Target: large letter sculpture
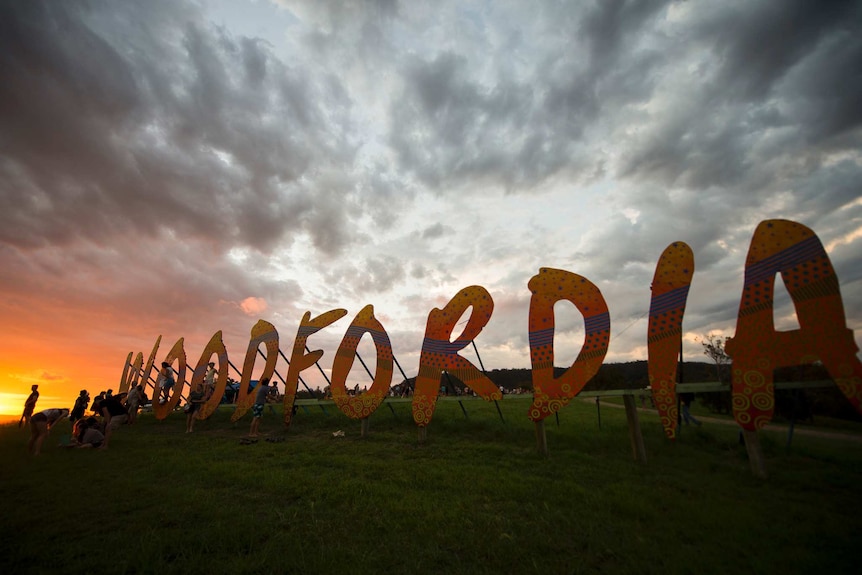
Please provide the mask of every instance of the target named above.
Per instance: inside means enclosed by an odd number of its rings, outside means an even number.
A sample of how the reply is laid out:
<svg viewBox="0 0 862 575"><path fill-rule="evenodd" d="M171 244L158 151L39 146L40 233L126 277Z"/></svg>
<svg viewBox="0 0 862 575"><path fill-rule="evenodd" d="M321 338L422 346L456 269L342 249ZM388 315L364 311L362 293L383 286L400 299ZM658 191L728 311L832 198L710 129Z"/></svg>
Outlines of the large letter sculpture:
<svg viewBox="0 0 862 575"><path fill-rule="evenodd" d="M267 350L264 368L260 378L272 379L279 352L279 338L276 328L270 323L260 319L252 329L249 343L243 366L239 391L236 401L236 408L230 419L234 422L241 418L253 406L255 399L255 393L249 393L249 387L260 344L264 344Z"/></svg>
<svg viewBox="0 0 862 575"><path fill-rule="evenodd" d="M141 380L142 386L145 391L151 384L153 388L153 392L151 394L151 399L155 402L161 390L155 389L155 384L150 382L151 376L150 376L160 344L162 337L160 334L156 340L147 361L146 366L141 373Z"/></svg>
<svg viewBox="0 0 862 575"><path fill-rule="evenodd" d="M610 321L608 309L602 294L594 284L582 276L562 270L541 267L539 274L530 279L528 286L532 293L529 312L529 335L534 393L534 399L529 411L531 421L538 422L556 412L568 403L598 371L607 352L610 332ZM555 329L554 304L561 300L567 300L574 304L584 317L586 331L584 344L575 362L558 378L554 378L554 333Z"/></svg>
<svg viewBox="0 0 862 575"><path fill-rule="evenodd" d="M140 371L143 361L143 356L142 352L138 352L134 365L130 362L134 352L129 352L122 374L118 391L119 394L125 393L129 390L130 386L136 385L140 375Z"/></svg>
<svg viewBox="0 0 862 575"><path fill-rule="evenodd" d="M301 371L313 366L324 354L323 350L317 350L306 353L306 344L308 337L348 314L345 309L334 309L312 319L309 312L305 313L300 323L291 356L290 364L287 377L283 402L285 427L289 427L292 422L293 408L295 401Z"/></svg>
<svg viewBox="0 0 862 575"><path fill-rule="evenodd" d="M733 359L732 382L732 400L734 419L746 431L756 431L771 420L774 409L773 370L779 367L809 364L817 360L822 361L839 388L858 411L862 412L862 364L856 356L857 348L852 331L847 328L838 281L830 261L819 239L812 230L798 223L784 220L768 220L760 223L754 233L746 261L744 287L738 315L736 336L726 342L726 351ZM775 332L773 315L774 276L780 272L795 308L800 329L783 332Z"/></svg>
<svg viewBox="0 0 862 575"><path fill-rule="evenodd" d="M412 410L415 423L422 428L431 422L439 391L441 377L444 371L450 373L462 381L480 396L489 401L500 399L503 395L491 380L458 353L479 335L493 313L493 301L486 289L480 286L471 286L461 290L442 310L435 308L429 313L420 359L419 373L416 377ZM472 306L473 310L463 331L455 341L449 341L457 322L467 309Z"/></svg>
<svg viewBox="0 0 862 575"><path fill-rule="evenodd" d="M652 295L649 315L648 338L648 363L649 379L654 401L667 437L673 440L676 436L676 428L678 417L675 388L679 352L682 344L682 323L690 285L694 271L694 259L692 251L688 245L682 242L675 242L666 248L659 259L651 287Z"/></svg>
<svg viewBox="0 0 862 575"><path fill-rule="evenodd" d="M337 406L344 414L353 419L363 419L369 417L379 406L388 395L393 372L393 354L389 337L382 325L374 316L373 305L367 305L357 315L347 330L336 353L332 371L331 384L332 397ZM364 333L370 333L376 349L376 368L371 388L360 396L348 396L346 381L355 359L358 345Z"/></svg>
<svg viewBox="0 0 862 575"><path fill-rule="evenodd" d="M229 361L227 351L224 345L221 329L212 336L202 353L192 376L191 389L194 390L196 385L203 383L210 359L214 353L217 357L219 365L218 370L218 377L215 388L208 400L197 411L195 415L196 419L206 419L212 415L218 407L225 392L228 376Z"/></svg>
<svg viewBox="0 0 862 575"><path fill-rule="evenodd" d="M184 349L184 338L180 338L169 352L164 361L172 365L174 361L179 361L179 368L177 371L176 383L168 399L165 403L161 403L158 399L158 395L161 390L156 389L153 394L152 401L153 411L157 419L165 419L171 411L176 408L182 396L182 392L185 384L185 376L187 368L187 362L186 353Z"/></svg>

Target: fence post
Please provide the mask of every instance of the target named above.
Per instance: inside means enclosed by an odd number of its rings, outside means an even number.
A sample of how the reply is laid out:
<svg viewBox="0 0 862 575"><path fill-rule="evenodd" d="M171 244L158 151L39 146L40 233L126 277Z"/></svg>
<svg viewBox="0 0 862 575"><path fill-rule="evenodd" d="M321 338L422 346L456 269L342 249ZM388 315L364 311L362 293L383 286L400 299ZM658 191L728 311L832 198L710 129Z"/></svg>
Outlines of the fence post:
<svg viewBox="0 0 862 575"><path fill-rule="evenodd" d="M636 406L633 394L627 394L623 396L629 431L630 439L635 460L642 464L646 464L647 460L644 442L639 422L639 416Z"/></svg>
<svg viewBox="0 0 862 575"><path fill-rule="evenodd" d="M749 460L752 473L757 477L761 479L766 479L768 477L762 450L757 432L743 429L742 431Z"/></svg>
<svg viewBox="0 0 862 575"><path fill-rule="evenodd" d="M595 404L596 402L597 414L598 428L601 429L601 416L600 401L600 397L596 395Z"/></svg>
<svg viewBox="0 0 862 575"><path fill-rule="evenodd" d="M537 444L537 448L540 453L546 457L549 455L546 433L545 434L544 419L535 422L535 429Z"/></svg>

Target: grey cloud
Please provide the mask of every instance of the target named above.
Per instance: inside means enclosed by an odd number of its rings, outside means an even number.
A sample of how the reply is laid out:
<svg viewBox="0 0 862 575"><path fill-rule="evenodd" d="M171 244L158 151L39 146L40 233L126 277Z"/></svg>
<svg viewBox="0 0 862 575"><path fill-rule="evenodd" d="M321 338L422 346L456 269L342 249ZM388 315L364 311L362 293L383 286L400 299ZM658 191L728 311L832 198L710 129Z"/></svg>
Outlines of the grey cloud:
<svg viewBox="0 0 862 575"><path fill-rule="evenodd" d="M578 27L580 33L586 35L589 48L590 67L597 69L610 68L619 60L622 48L632 37L637 35L647 22L670 3L666 0L639 0L633 1L613 0L608 2L596 3L583 19Z"/></svg>
<svg viewBox="0 0 862 575"><path fill-rule="evenodd" d="M587 275L597 268L596 276L608 280L624 279L634 266L644 264L649 271L648 275L642 274L636 266L635 271L640 280L649 283L656 263L663 250L672 242L683 241L693 249L697 270L707 270L728 254L716 244L717 239L726 235L731 227L736 225L732 217L732 209L728 207L726 216L712 212L709 199L704 197L702 203L695 200L683 202L663 202L654 206L643 206L644 212L635 224L621 215L614 215L591 235L576 257ZM712 213L709 218L702 217L701 213Z"/></svg>
<svg viewBox="0 0 862 575"><path fill-rule="evenodd" d="M345 213L344 206L339 203L336 198L329 198L330 202L318 196L317 206L308 224L308 232L312 239L313 245L324 254L334 255L340 252L341 248L348 243L349 234L345 220Z"/></svg>
<svg viewBox="0 0 862 575"><path fill-rule="evenodd" d="M470 178L486 179L509 187L529 176L529 164L511 156L532 156L539 145L524 128L533 96L530 87L504 80L489 92L470 81L466 60L452 53L439 55L429 62L416 59L405 65L405 93L392 102L393 128L389 143L398 154L400 166L434 189L444 191L447 186L461 183Z"/></svg>
<svg viewBox="0 0 862 575"><path fill-rule="evenodd" d="M695 29L695 36L701 36L712 45L719 58L720 65L715 86L721 86L726 93L735 93L746 99L763 98L784 75L810 52L826 36L848 25L848 20L858 26L860 13L858 4L850 0L830 0L818 2L809 2L805 0L792 0L776 2L754 2L747 4L744 9L727 9L718 13L706 12L711 16L703 21Z"/></svg>
<svg viewBox="0 0 862 575"><path fill-rule="evenodd" d="M368 275L365 281L360 284L360 289L364 290L387 291L404 279L405 275L403 264L395 257L383 256L385 257L371 258L366 262L366 268Z"/></svg>
<svg viewBox="0 0 862 575"><path fill-rule="evenodd" d="M370 166L362 173L358 173L359 182L357 187L358 193L356 198L357 208L360 212L370 217L376 229L382 231L387 231L397 224L403 213L409 209L415 198L415 187L404 177L396 172L393 167L380 162Z"/></svg>
<svg viewBox="0 0 862 575"><path fill-rule="evenodd" d="M453 231L452 228L441 223L438 222L424 229L421 234L422 240L435 239L440 238Z"/></svg>
<svg viewBox="0 0 862 575"><path fill-rule="evenodd" d="M428 273L425 267L419 264L413 264L410 269L409 274L411 278L420 280L426 277Z"/></svg>
<svg viewBox="0 0 862 575"><path fill-rule="evenodd" d="M61 323L76 310L99 310L87 320L78 322L81 333L104 330L108 324L113 329L157 333L169 326L183 326L188 335L204 330L207 337L216 330L246 324L249 320L238 308L237 303L250 296L265 298L271 309L293 309L293 303L303 296L302 288L294 281L270 279L265 262L259 260L237 263L208 250L206 246L189 241L152 240L130 236L116 238L111 247L84 245L58 250L47 248L23 251L6 245L0 251L10 281L4 281L3 292L6 301L22 301L37 293L41 294L40 321ZM253 266L264 273L250 275L246 266Z"/></svg>
<svg viewBox="0 0 862 575"><path fill-rule="evenodd" d="M261 41L243 37L240 41L241 50L245 73L246 78L252 87L260 87L266 77L267 65L267 55L260 47Z"/></svg>
<svg viewBox="0 0 862 575"><path fill-rule="evenodd" d="M832 34L824 37L812 51L786 74L779 86L782 95L788 103L788 115L797 119L807 129L806 139L812 143L846 148L859 147L860 138L859 129L862 124L862 111L857 104L862 98L862 78L852 72L862 64L862 9L857 7L855 14L839 22ZM847 141L842 141L839 137L845 137ZM838 141L830 142L834 138Z"/></svg>
<svg viewBox="0 0 862 575"><path fill-rule="evenodd" d="M449 187L461 188L467 182L501 188L510 192L528 192L557 176L588 181L605 170L606 153L599 142L615 128L613 116L620 115L624 123L637 107L651 98L655 83L655 71L662 61L662 47L650 38L650 27L663 12L665 2L607 2L583 12L569 5L556 8L543 6L547 19L537 24L534 12L510 15L523 20L532 33L529 46L520 47L524 37L515 34L507 37L524 52L531 50L536 65L516 74L515 68L500 61L492 78L478 78L472 72L479 64L459 54L445 51L406 60L402 65L405 82L404 92L392 104L393 128L389 143L399 154L400 166L435 191L446 192Z"/></svg>
<svg viewBox="0 0 862 575"><path fill-rule="evenodd" d="M323 275L327 285L336 287L340 295L341 301L345 302L354 299L360 301L367 301L368 297L389 292L406 279L407 275L404 264L397 257L385 255L367 257L360 265L349 264L328 269Z"/></svg>
<svg viewBox="0 0 862 575"><path fill-rule="evenodd" d="M698 71L681 77L679 87L686 90L685 99L664 89L657 94L657 103L678 102L668 106L667 113L654 117L628 145L620 165L619 174L634 179L645 177L696 190L714 186L759 187L781 173L785 158L804 152L817 161L818 154L857 149L862 139L858 129L862 115L856 103L862 93L862 81L847 71L857 69L862 61L861 10L849 2L809 3L760 2L733 9L692 10L691 30L668 42L667 49L678 54L702 54ZM744 202L747 195L737 194L736 201Z"/></svg>
<svg viewBox="0 0 862 575"><path fill-rule="evenodd" d="M800 177L795 183L792 191L800 199L794 207L809 226L816 230L821 227L820 222L833 216L834 212L857 200L862 194L860 187L862 180L862 165L850 160L844 160L831 165L819 165ZM852 222L852 218L847 213L841 219L848 223ZM857 216L861 215L862 207L854 210Z"/></svg>
<svg viewBox="0 0 862 575"><path fill-rule="evenodd" d="M210 239L226 249L235 241L266 251L321 221L309 199L295 194L312 194L314 173L321 165L349 167L356 149L348 138L350 103L332 75L320 77L308 69L289 68L275 58L263 43L245 38L234 39L226 31L210 27L185 4L163 3L156 7L124 2L116 9L126 17L108 22L97 6L33 2L5 4L0 37L0 74L8 80L0 90L0 152L0 193L5 201L20 208L0 215L0 239L23 247L76 241L79 236L102 242L121 229L154 238L163 230L175 230ZM302 176L312 182L287 194L283 190ZM332 242L321 241L324 249L338 249ZM123 34L131 21L141 22Z"/></svg>
<svg viewBox="0 0 862 575"><path fill-rule="evenodd" d="M747 130L732 118L719 113L711 119L704 119L699 109L692 109L689 115L675 118L673 122L660 126L654 137L644 142L643 147L628 158L625 175L647 176L665 182L669 185L679 185L691 189L707 189L713 186L736 186L750 166L744 143Z"/></svg>
<svg viewBox="0 0 862 575"><path fill-rule="evenodd" d="M556 52L542 65L549 70L548 78L541 78L551 86L542 104L549 116L544 119L550 123L562 121L569 128L561 135L581 137L602 111L613 106L621 106L648 99L651 92L651 73L659 62L656 52L645 48L635 49L649 30L645 28L668 2L660 0L628 2L618 1L597 3L574 22L575 13L569 8L563 8L569 14L561 15L563 24L557 29L568 36L564 39L569 49Z"/></svg>

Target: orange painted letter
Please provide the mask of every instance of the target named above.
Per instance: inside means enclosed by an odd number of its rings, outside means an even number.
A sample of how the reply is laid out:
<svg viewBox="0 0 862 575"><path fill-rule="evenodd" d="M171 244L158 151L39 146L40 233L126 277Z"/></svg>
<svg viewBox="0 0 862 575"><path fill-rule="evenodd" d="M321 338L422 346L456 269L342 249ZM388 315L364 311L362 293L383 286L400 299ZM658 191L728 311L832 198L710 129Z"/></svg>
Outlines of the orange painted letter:
<svg viewBox="0 0 862 575"><path fill-rule="evenodd" d="M822 361L839 388L858 411L862 412L862 365L856 355L857 349L852 332L847 327L838 281L830 260L816 234L801 224L785 220L767 220L760 223L754 233L746 261L744 287L739 310L736 335L726 343L726 350L733 360L732 385L732 401L734 417L739 425L750 432L759 429L771 420L774 409L773 370L779 367L809 364L817 360ZM783 332L774 329L773 308L774 281L776 273L780 273L794 305L800 329Z"/></svg>
<svg viewBox="0 0 862 575"><path fill-rule="evenodd" d="M337 351L332 370L331 385L332 396L337 406L344 414L353 419L365 419L374 412L388 395L393 373L393 357L391 344L388 335L382 325L374 316L372 305L367 305L357 315L347 330ZM370 333L376 349L376 368L371 388L360 396L348 396L346 381L355 359L358 345L364 333Z"/></svg>
<svg viewBox="0 0 862 575"><path fill-rule="evenodd" d="M265 345L267 351L264 368L260 378L271 378L274 372L279 350L279 337L276 328L270 323L260 319L251 330L251 335L244 362L236 403L236 408L231 417L231 421L235 422L251 409L255 399L255 393L248 393L254 365L258 355L258 350L261 343ZM220 367L220 372L225 371Z"/></svg>
<svg viewBox="0 0 862 575"><path fill-rule="evenodd" d="M179 361L179 368L177 371L176 383L171 391L168 399L165 403L161 403L158 399L158 393L161 391L157 389L153 392L152 399L152 408L156 418L161 420L166 418L177 406L181 398L185 383L185 375L187 368L187 362L186 353L184 349L184 338L181 337L165 357L164 361L172 365L174 361Z"/></svg>
<svg viewBox="0 0 862 575"><path fill-rule="evenodd" d="M214 389L210 397L195 414L196 419L206 419L212 415L218 407L225 392L228 376L229 361L227 351L223 342L222 331L217 331L212 337L202 352L193 374L190 386L193 391L197 385L203 384L211 355L215 354L218 359L218 378Z"/></svg>
<svg viewBox="0 0 862 575"><path fill-rule="evenodd" d="M610 321L608 309L600 290L586 278L567 271L549 268L541 268L539 274L530 279L528 286L532 293L529 312L529 335L534 393L534 399L529 411L531 421L537 422L556 412L568 403L598 371L607 352L610 332ZM575 362L558 378L554 378L554 332L555 328L554 303L565 299L574 304L584 317L586 331L584 344Z"/></svg>
<svg viewBox="0 0 862 575"><path fill-rule="evenodd" d="M445 371L455 376L487 401L501 399L502 394L492 381L467 360L457 354L477 337L489 320L493 311L493 301L486 289L480 286L471 286L461 290L442 310L435 308L429 313L420 359L419 372L416 379L412 409L414 421L421 427L428 426L435 408L442 373ZM461 335L454 341L449 341L456 323L464 313L472 305L473 311Z"/></svg>
<svg viewBox="0 0 862 575"><path fill-rule="evenodd" d="M658 262L653 280L648 331L648 365L649 379L654 401L667 437L671 439L675 439L678 416L675 388L679 352L682 344L682 324L688 293L694 270L694 259L692 251L688 245L682 242L675 242L664 250Z"/></svg>
<svg viewBox="0 0 862 575"><path fill-rule="evenodd" d="M343 309L334 309L312 319L309 312L305 313L300 323L291 356L290 364L286 381L283 403L284 413L284 424L288 428L292 421L292 413L301 371L305 370L315 364L322 356L324 352L320 349L306 353L306 344L308 337L345 316L348 312Z"/></svg>

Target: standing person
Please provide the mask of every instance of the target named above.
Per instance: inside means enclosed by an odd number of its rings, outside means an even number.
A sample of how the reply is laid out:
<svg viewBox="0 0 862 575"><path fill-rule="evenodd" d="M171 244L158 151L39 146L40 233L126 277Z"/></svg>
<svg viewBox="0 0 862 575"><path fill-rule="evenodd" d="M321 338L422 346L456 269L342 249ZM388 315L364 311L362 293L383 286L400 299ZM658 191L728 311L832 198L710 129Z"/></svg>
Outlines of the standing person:
<svg viewBox="0 0 862 575"><path fill-rule="evenodd" d="M35 384L31 386L31 393L25 402L25 404L21 419L19 421L18 427L21 428L25 423L29 424L32 415L39 397L38 386L39 385Z"/></svg>
<svg viewBox="0 0 862 575"><path fill-rule="evenodd" d="M67 417L69 413L69 409L63 408L59 409L47 409L39 412L32 416L29 421L31 432L31 437L28 443L28 450L34 456L39 456L42 444L49 431L60 421Z"/></svg>
<svg viewBox="0 0 862 575"><path fill-rule="evenodd" d="M139 383L131 388L126 398L126 404L128 415L128 420L129 424L135 423L137 414L139 407L142 390Z"/></svg>
<svg viewBox="0 0 862 575"><path fill-rule="evenodd" d="M159 401L162 405L168 401L172 389L175 384L174 373L172 366L167 362L162 362L162 365L157 382L162 396Z"/></svg>
<svg viewBox="0 0 862 575"><path fill-rule="evenodd" d="M256 391L255 402L252 408L253 418L251 424L249 435L251 437L257 437L258 433L260 420L262 416L266 401L267 395L269 392L269 378L262 378L259 383Z"/></svg>
<svg viewBox="0 0 862 575"><path fill-rule="evenodd" d="M121 402L122 397L114 396L110 396L101 401L100 406L100 412L103 417L103 431L105 438L103 443L100 448L107 449L112 432L123 424L128 422L128 412Z"/></svg>
<svg viewBox="0 0 862 575"><path fill-rule="evenodd" d="M216 381L215 379L218 372L214 367L215 363L210 361L205 377L205 382L204 399L208 401L213 394L215 390Z"/></svg>
<svg viewBox="0 0 862 575"><path fill-rule="evenodd" d="M187 414L187 428L186 433L192 433L195 419L195 414L204 403L204 397L205 393L202 384L198 383L193 391L189 392L188 401L186 412Z"/></svg>
<svg viewBox="0 0 862 575"><path fill-rule="evenodd" d="M702 423L690 414L690 406L694 398L694 393L680 393L681 408L683 419L687 426L690 422L698 426Z"/></svg>
<svg viewBox="0 0 862 575"><path fill-rule="evenodd" d="M70 414L70 419L73 423L83 418L90 399L89 394L87 390L81 390L79 395L76 399L72 410Z"/></svg>
<svg viewBox="0 0 862 575"><path fill-rule="evenodd" d="M91 404L90 409L95 415L100 415L100 405L101 401L105 399L106 392L102 390L96 397Z"/></svg>

